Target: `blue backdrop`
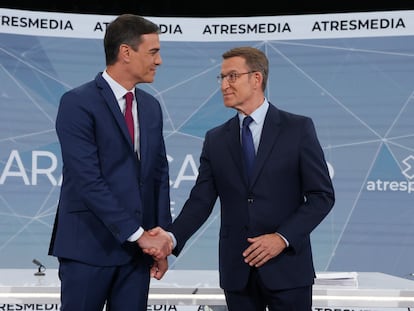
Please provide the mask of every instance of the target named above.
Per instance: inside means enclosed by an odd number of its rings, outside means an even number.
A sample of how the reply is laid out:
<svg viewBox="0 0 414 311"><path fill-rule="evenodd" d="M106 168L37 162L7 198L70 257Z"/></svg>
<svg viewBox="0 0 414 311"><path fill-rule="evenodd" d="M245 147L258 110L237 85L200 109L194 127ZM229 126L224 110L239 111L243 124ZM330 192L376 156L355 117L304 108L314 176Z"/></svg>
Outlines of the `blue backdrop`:
<svg viewBox="0 0 414 311"><path fill-rule="evenodd" d="M154 83L140 86L160 99L163 109L165 126L164 130L170 164L172 208L173 217L179 212L196 178L199 155L206 130L232 117L236 113L224 107L216 77L220 71L221 53L237 45L250 45L262 49L270 59L270 75L266 94L271 103L283 109L312 117L329 165L337 197L334 209L312 235L316 269L320 271L377 271L405 277L414 271L414 208L413 202L414 182L414 51L414 36L368 37L311 39L194 42L162 41L163 64L159 69ZM104 69L103 40L91 38L70 38L4 33L0 33L0 268L33 268L32 259L36 258L48 267L57 267L56 259L47 255L48 245L58 198L62 164L54 124L59 99L63 92L93 78ZM217 245L220 216L217 206L206 224L194 235L179 258L170 257L171 269L217 269Z"/></svg>

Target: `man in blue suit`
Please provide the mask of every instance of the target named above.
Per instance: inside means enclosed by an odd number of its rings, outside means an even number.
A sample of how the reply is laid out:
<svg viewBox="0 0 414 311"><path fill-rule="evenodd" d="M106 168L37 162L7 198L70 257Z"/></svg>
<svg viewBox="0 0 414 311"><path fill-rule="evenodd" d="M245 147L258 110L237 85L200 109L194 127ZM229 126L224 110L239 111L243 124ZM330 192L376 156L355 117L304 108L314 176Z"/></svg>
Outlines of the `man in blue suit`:
<svg viewBox="0 0 414 311"><path fill-rule="evenodd" d="M312 287L315 277L310 238L311 233L332 209L334 202L334 190L322 149L318 140L313 122L310 118L280 110L270 103L264 95L268 76L268 61L263 51L250 47L238 47L224 53L219 79L225 106L237 110L237 115L221 125L207 132L200 158L199 173L195 184L182 210L169 229L176 239L173 254L179 255L186 242L200 227L211 213L218 197L220 201L221 223L219 235L219 261L220 285L224 290L229 311L310 311L312 306ZM241 135L243 119L249 115L253 120L249 126L253 140L253 167L249 177L242 149ZM153 230L154 234L162 230Z"/></svg>
<svg viewBox="0 0 414 311"><path fill-rule="evenodd" d="M59 261L59 275L61 283L61 311L102 311L105 305L111 311L136 311L147 310L147 305L150 277L161 278L169 267L166 258L154 262L152 257L143 253L142 248L153 247L165 253L171 253L171 238L167 235L150 236L147 231L155 226L166 227L171 224L168 165L163 135L163 119L160 104L154 97L135 86L139 83L153 83L157 67L161 64L159 30L157 25L139 16L126 14L120 16L108 25L104 39L106 69L97 75L95 79L65 93L61 99L56 120L56 129L61 148L63 163L63 181L50 246L49 254L57 257ZM126 106L124 95L128 92L132 92L132 121L130 134L123 114Z"/></svg>

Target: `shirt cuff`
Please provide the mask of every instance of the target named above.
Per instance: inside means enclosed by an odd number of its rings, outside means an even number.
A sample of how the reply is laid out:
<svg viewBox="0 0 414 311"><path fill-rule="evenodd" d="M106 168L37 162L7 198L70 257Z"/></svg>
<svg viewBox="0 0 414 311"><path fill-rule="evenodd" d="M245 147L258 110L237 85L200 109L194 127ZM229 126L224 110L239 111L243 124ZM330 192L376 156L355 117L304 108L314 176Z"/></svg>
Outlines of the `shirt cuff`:
<svg viewBox="0 0 414 311"><path fill-rule="evenodd" d="M173 242L173 250L176 246L177 242L175 237L174 234L168 231L167 232L170 236Z"/></svg>
<svg viewBox="0 0 414 311"><path fill-rule="evenodd" d="M276 234L280 236L284 241L286 243L286 247L289 247L289 243L287 239L282 235L280 233L276 232Z"/></svg>
<svg viewBox="0 0 414 311"><path fill-rule="evenodd" d="M136 242L141 236L144 232L144 229L141 227L139 227L138 230L133 233L127 240L130 242Z"/></svg>

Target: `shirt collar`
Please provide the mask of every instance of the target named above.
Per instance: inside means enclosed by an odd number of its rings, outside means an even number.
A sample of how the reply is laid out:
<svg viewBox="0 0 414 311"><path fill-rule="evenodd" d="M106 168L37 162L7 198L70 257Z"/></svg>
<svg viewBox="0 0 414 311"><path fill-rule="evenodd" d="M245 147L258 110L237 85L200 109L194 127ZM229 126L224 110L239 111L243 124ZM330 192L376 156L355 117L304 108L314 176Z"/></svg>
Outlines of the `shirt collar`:
<svg viewBox="0 0 414 311"><path fill-rule="evenodd" d="M253 122L257 123L258 124L262 124L264 121L269 105L268 101L265 97L264 100L262 104L254 111L249 115L253 118ZM243 113L239 112L238 114L240 126L242 125L242 122L245 116Z"/></svg>
<svg viewBox="0 0 414 311"><path fill-rule="evenodd" d="M103 73L102 72L102 77L106 80L113 92L115 96L118 101L122 99L123 99L124 95L129 91L133 92L135 98L135 88L131 90L128 90L126 89L112 78L107 72L105 69Z"/></svg>

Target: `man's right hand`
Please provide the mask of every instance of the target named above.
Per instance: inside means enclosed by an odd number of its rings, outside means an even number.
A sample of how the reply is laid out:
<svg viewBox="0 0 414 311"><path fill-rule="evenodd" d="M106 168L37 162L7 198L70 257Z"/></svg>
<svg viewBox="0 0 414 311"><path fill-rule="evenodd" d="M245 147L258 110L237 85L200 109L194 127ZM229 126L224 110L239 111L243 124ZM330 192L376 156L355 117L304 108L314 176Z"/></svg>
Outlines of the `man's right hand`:
<svg viewBox="0 0 414 311"><path fill-rule="evenodd" d="M160 280L168 270L168 259L166 258L158 260L154 260L154 262L152 266L151 265L150 273L151 277L156 278L154 279Z"/></svg>
<svg viewBox="0 0 414 311"><path fill-rule="evenodd" d="M165 258L172 253L173 246L173 242L171 237L165 230L160 227L155 227L149 231L145 231L137 241L138 244L144 253L151 255L155 260L159 260Z"/></svg>

